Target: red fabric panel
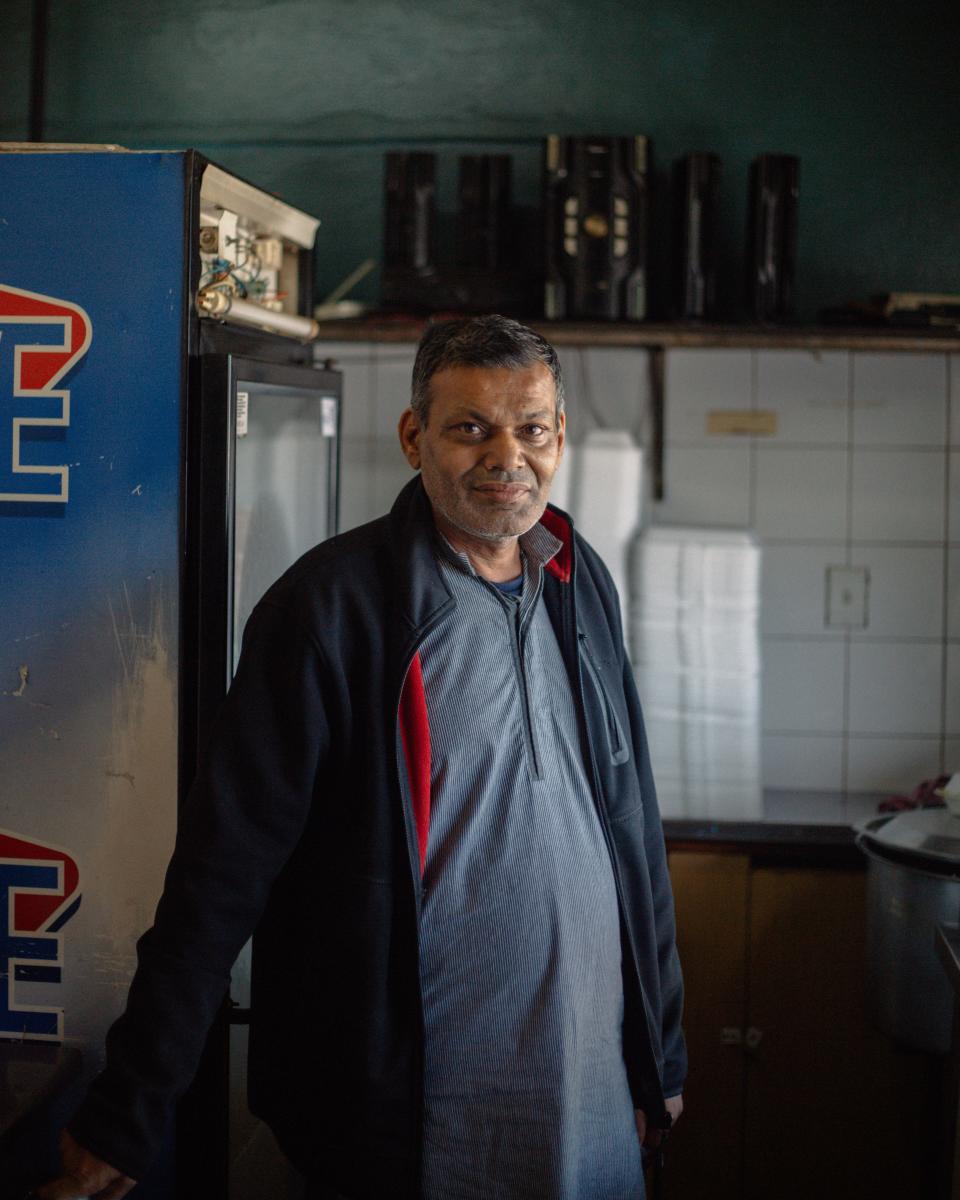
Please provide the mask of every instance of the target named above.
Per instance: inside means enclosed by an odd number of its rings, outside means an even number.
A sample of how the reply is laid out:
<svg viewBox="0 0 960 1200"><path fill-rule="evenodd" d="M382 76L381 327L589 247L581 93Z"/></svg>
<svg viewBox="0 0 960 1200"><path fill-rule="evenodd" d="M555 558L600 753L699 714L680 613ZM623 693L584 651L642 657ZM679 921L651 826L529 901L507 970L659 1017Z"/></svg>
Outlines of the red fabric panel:
<svg viewBox="0 0 960 1200"><path fill-rule="evenodd" d="M570 524L556 512L546 509L541 518L541 522L550 533L564 544L555 557L547 564L546 569L565 584L570 582L572 570L572 557L571 550L572 532Z"/></svg>
<svg viewBox="0 0 960 1200"><path fill-rule="evenodd" d="M429 726L420 658L418 653L413 659L408 670L401 695L399 715L401 735L409 778L418 843L421 875L424 871L430 818L431 752Z"/></svg>

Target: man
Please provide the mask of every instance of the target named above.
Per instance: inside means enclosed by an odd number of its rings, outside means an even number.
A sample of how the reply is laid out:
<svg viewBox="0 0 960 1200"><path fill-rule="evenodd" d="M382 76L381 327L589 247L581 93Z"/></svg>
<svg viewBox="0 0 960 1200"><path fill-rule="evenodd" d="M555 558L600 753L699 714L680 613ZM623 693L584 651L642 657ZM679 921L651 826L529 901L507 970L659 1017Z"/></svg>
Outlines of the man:
<svg viewBox="0 0 960 1200"><path fill-rule="evenodd" d="M314 548L270 589L248 621L241 660L183 819L154 927L144 937L126 1011L108 1035L108 1063L65 1136L65 1175L40 1192L50 1200L95 1193L117 1200L150 1164L176 1098L189 1081L237 952L256 925L250 1102L315 1186L351 1198L619 1200L642 1195L640 1144L655 1141L680 1111L685 1056L680 1026L681 986L663 841L639 706L621 636L618 600L605 568L561 512L545 507L566 435L562 383L555 351L533 331L499 316L433 325L422 339L414 368L412 404L398 425L402 450L418 475L401 493L389 515Z"/></svg>

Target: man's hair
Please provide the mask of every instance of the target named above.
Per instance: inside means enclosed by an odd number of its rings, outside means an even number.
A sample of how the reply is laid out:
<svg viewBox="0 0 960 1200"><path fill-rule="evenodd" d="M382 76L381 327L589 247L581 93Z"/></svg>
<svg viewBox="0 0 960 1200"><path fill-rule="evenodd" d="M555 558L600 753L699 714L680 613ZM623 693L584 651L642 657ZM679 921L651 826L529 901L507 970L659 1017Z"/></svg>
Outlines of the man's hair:
<svg viewBox="0 0 960 1200"><path fill-rule="evenodd" d="M421 426L426 426L430 406L429 383L434 374L446 368L461 366L519 369L541 362L549 368L555 384L557 416L564 410L564 394L560 366L556 351L545 339L527 326L504 316L492 314L437 323L428 327L420 341L413 369L411 406Z"/></svg>

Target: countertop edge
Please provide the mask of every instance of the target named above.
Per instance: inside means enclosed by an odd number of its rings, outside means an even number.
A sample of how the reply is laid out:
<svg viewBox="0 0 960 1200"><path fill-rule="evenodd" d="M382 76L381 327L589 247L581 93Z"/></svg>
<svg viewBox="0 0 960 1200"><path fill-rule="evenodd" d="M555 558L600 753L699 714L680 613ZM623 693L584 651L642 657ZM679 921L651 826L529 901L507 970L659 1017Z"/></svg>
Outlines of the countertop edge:
<svg viewBox="0 0 960 1200"><path fill-rule="evenodd" d="M856 844L854 831L851 826L759 821L718 821L702 819L663 819L663 829L668 851L704 851L748 853L756 858L809 862L813 865L836 865L864 867L866 860Z"/></svg>

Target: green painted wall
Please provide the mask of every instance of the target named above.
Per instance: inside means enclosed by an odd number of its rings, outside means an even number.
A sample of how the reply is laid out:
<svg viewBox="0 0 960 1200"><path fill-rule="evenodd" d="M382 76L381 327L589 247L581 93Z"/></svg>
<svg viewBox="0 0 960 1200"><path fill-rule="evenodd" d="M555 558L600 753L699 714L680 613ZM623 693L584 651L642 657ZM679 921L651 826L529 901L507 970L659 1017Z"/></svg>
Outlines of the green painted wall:
<svg viewBox="0 0 960 1200"><path fill-rule="evenodd" d="M540 140L545 133L649 133L660 169L689 149L710 149L723 156L723 292L728 310L739 296L747 169L751 157L765 150L797 153L802 159L800 310L808 318L823 304L886 289L960 290L960 9L955 0L860 0L746 0L725 5L706 0L213 0L156 0L149 6L122 0L50 0L48 139L116 142L134 147L193 146L323 218L318 250L318 289L326 291L360 260L380 252L382 155L388 148L419 147L441 152L448 191L452 191L457 153L480 149L514 153L517 201L535 204L539 188ZM0 138L26 136L29 2L4 0L0 4ZM376 296L375 278L359 293Z"/></svg>

